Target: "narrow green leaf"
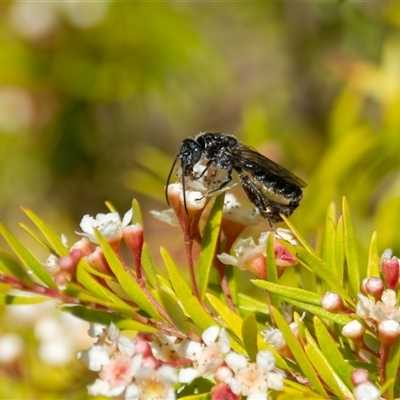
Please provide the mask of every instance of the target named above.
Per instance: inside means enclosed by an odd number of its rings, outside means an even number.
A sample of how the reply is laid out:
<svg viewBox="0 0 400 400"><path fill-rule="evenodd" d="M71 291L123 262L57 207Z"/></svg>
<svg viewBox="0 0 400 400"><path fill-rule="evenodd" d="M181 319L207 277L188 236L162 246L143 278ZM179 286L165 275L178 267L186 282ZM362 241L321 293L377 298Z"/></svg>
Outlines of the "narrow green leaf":
<svg viewBox="0 0 400 400"><path fill-rule="evenodd" d="M296 248L299 259L304 261L303 265L307 266L320 278L324 281L330 286L331 290L337 293L345 300L351 305L354 305L354 302L345 289L341 284L341 283L328 267L326 266L324 262L308 252L308 251L300 247ZM289 244L285 244L286 248Z"/></svg>
<svg viewBox="0 0 400 400"><path fill-rule="evenodd" d="M95 232L96 238L102 249L105 257L111 269L112 270L121 286L126 293L138 306L152 317L158 319L160 318L157 310L148 298L144 293L135 279L135 277L126 271L120 260L110 245L96 229Z"/></svg>
<svg viewBox="0 0 400 400"><path fill-rule="evenodd" d="M287 217L282 214L281 215L281 216L283 220L292 232L301 245L310 253L314 255L316 257L315 251L313 249L308 243L307 241L294 226L289 220Z"/></svg>
<svg viewBox="0 0 400 400"><path fill-rule="evenodd" d="M318 317L329 320L342 326L348 323L352 320L347 314L335 314L328 311L319 306L307 303L305 303L291 299L283 297L283 300L295 306L300 308L309 313Z"/></svg>
<svg viewBox="0 0 400 400"><path fill-rule="evenodd" d="M164 248L160 248L160 252L168 271L169 276L175 292L186 312L197 326L203 331L209 327L217 324L214 320L204 309L197 298L193 294L191 289L181 276L174 262L168 253Z"/></svg>
<svg viewBox="0 0 400 400"><path fill-rule="evenodd" d="M323 239L322 248L322 259L326 265L332 269L333 273L337 276L337 272L335 253L335 240L336 232L334 224L331 219L327 219L325 225L324 235Z"/></svg>
<svg viewBox="0 0 400 400"><path fill-rule="evenodd" d="M20 208L36 226L43 235L47 240L58 256L61 257L67 255L69 251L63 244L60 237L41 219L31 210L24 206L20 206Z"/></svg>
<svg viewBox="0 0 400 400"><path fill-rule="evenodd" d="M190 333L190 325L187 321L183 311L180 305L178 300L169 293L159 288L159 292L158 292L162 305L167 312L170 317L177 328L182 332L186 334Z"/></svg>
<svg viewBox="0 0 400 400"><path fill-rule="evenodd" d="M141 211L140 206L137 200L133 198L132 203L132 207L133 213L132 220L132 224L137 224L137 223L143 226L143 220Z"/></svg>
<svg viewBox="0 0 400 400"><path fill-rule="evenodd" d="M203 299L208 284L210 269L211 269L219 236L222 217L223 213L222 209L224 202L224 194L220 194L216 199L210 212L210 215L205 226L202 240L200 256L198 268L199 274L199 284L200 298Z"/></svg>
<svg viewBox="0 0 400 400"><path fill-rule="evenodd" d="M54 253L54 250L43 240L29 227L25 224L23 223L19 223L19 226L27 233L40 245L49 253Z"/></svg>
<svg viewBox="0 0 400 400"><path fill-rule="evenodd" d="M242 330L242 319L220 300L215 296L207 292L206 297L210 303L213 308L217 313L222 320L235 335L239 340L243 341ZM285 369L287 367L286 363L280 355L271 347L263 340L259 333L257 336L257 346L259 350L267 349L271 351L274 355L276 364L279 368Z"/></svg>
<svg viewBox="0 0 400 400"><path fill-rule="evenodd" d="M291 329L285 320L279 312L275 308L271 307L271 312L279 330L280 330L284 337L286 342L299 366L302 369L303 373L310 383L318 393L326 398L329 398L323 386L311 364L302 347L295 336Z"/></svg>
<svg viewBox="0 0 400 400"><path fill-rule="evenodd" d="M350 377L353 370L345 360L342 353L338 348L337 344L329 333L327 329L323 323L318 317L314 317L314 322L315 332L320 348L326 359L329 360L330 364L347 388L348 391L352 386Z"/></svg>
<svg viewBox="0 0 400 400"><path fill-rule="evenodd" d="M324 381L324 383L328 385L330 389L338 398L343 400L348 399L352 397L352 393L341 380L337 374L328 360L321 351L307 329L305 329L306 342L304 346L308 358L318 373Z"/></svg>
<svg viewBox="0 0 400 400"><path fill-rule="evenodd" d="M105 307L108 309L113 311L126 317L133 318L136 314L135 310L132 306L128 307L124 305L117 304L97 297L86 291L86 289L81 286L72 283L68 283L63 291L63 293L77 298L81 303L82 305L87 304L97 304Z"/></svg>
<svg viewBox="0 0 400 400"><path fill-rule="evenodd" d="M78 264L77 273L77 280L92 294L96 297L115 304L128 310L132 308L106 287L101 284L82 267Z"/></svg>
<svg viewBox="0 0 400 400"><path fill-rule="evenodd" d="M3 305L28 305L41 303L47 301L49 301L49 298L45 297L34 297L14 296L6 294L0 294L0 304Z"/></svg>
<svg viewBox="0 0 400 400"><path fill-rule="evenodd" d="M380 277L380 269L379 271L380 263L380 257L378 252L377 233L375 230L372 235L369 250L369 254L367 268L367 278L374 277Z"/></svg>
<svg viewBox="0 0 400 400"><path fill-rule="evenodd" d="M285 286L270 282L256 279L252 279L251 282L255 285L260 288L279 295L282 296L300 301L317 305L321 306L320 300L321 296L315 293L311 292L301 289L293 287Z"/></svg>
<svg viewBox="0 0 400 400"><path fill-rule="evenodd" d="M350 212L346 198L344 196L342 205L343 209L344 236L344 244L345 254L347 262L347 273L349 280L350 286L352 290L352 294L355 295L359 292L360 286L360 273L358 257L357 248L352 224L350 216Z"/></svg>
<svg viewBox="0 0 400 400"><path fill-rule="evenodd" d="M278 273L276 263L274 247L274 235L270 234L267 239L266 250L266 256L267 254L266 260L267 274L266 276L268 281L277 284L278 282ZM280 299L272 294L271 299L272 305L278 309L280 308L281 304Z"/></svg>
<svg viewBox="0 0 400 400"><path fill-rule="evenodd" d="M352 320L348 315L342 314L334 314L327 311L322 308L319 295L302 289L279 285L260 280L251 280L251 282L262 289L270 291L280 296L285 301L296 306L308 311L314 315L331 320L341 325L344 325Z"/></svg>
<svg viewBox="0 0 400 400"><path fill-rule="evenodd" d="M207 292L206 297L207 299L220 318L239 339L242 339L242 319L220 300L215 296Z"/></svg>
<svg viewBox="0 0 400 400"><path fill-rule="evenodd" d="M145 241L143 244L142 250L141 261L143 269L146 275L146 277L149 283L153 288L157 288L158 286L158 282L157 273L150 250L148 245Z"/></svg>
<svg viewBox="0 0 400 400"><path fill-rule="evenodd" d="M388 390L389 398L391 400L394 398L394 385L398 380L398 376L400 356L400 338L399 336L393 345L390 350L388 358L386 365L386 377L387 381L393 380L389 386L387 390Z"/></svg>
<svg viewBox="0 0 400 400"><path fill-rule="evenodd" d="M110 323L114 323L119 329L126 330L149 332L158 332L158 330L152 326L135 321L131 319L127 319L118 315L109 312L93 309L89 307L83 306L77 305L79 306L62 306L61 309L77 317L89 322L98 323L108 326Z"/></svg>
<svg viewBox="0 0 400 400"><path fill-rule="evenodd" d="M22 282L29 287L31 287L33 283L29 276L25 270L15 258L10 254L0 249L0 270L6 275L12 276L19 279Z"/></svg>
<svg viewBox="0 0 400 400"><path fill-rule="evenodd" d="M338 280L339 282L343 283L344 277L344 237L343 216L340 216L338 221L336 230L335 251L335 261Z"/></svg>
<svg viewBox="0 0 400 400"><path fill-rule="evenodd" d="M254 314L249 312L243 320L241 330L243 342L244 346L249 357L251 361L255 361L258 350L257 341L258 331L257 322Z"/></svg>
<svg viewBox="0 0 400 400"><path fill-rule="evenodd" d="M46 285L50 288L57 288L51 276L43 266L17 238L0 222L0 232L6 240L15 253L21 261L25 267L27 271L31 271Z"/></svg>
<svg viewBox="0 0 400 400"><path fill-rule="evenodd" d="M270 314L268 305L266 305L265 301L261 301L253 298L242 293L238 293L237 295L238 303L238 307L241 311L242 310L261 313L269 315Z"/></svg>

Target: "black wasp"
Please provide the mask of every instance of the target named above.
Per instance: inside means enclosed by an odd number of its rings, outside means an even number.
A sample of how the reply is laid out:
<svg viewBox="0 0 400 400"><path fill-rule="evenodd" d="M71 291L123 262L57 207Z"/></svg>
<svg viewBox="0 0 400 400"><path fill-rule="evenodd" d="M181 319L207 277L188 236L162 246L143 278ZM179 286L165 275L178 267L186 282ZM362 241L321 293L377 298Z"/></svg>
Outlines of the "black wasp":
<svg viewBox="0 0 400 400"><path fill-rule="evenodd" d="M251 148L240 143L234 136L213 132L200 133L193 139L189 138L182 141L179 152L176 157L167 178L166 195L168 203L167 189L169 182L177 160L179 160L181 169L181 178L184 196L184 204L186 212L185 178L189 177L191 180L199 179L209 168L226 170L226 176L216 189L208 191L207 195L222 189L231 182L233 169L237 173L242 187L248 198L257 208L262 216L267 219L270 223L282 221L280 214L287 216L291 215L298 206L303 194L301 188L305 187L306 183L284 168ZM195 173L193 168L200 160L206 164L199 177Z"/></svg>

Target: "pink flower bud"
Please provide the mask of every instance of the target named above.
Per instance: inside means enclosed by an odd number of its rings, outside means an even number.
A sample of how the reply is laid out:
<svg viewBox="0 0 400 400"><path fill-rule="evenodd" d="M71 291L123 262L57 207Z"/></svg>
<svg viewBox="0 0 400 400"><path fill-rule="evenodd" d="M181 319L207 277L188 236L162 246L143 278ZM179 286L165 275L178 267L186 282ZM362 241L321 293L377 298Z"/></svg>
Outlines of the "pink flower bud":
<svg viewBox="0 0 400 400"><path fill-rule="evenodd" d="M74 248L76 249L71 249L70 253L67 255L60 258L58 262L60 269L71 272L75 272L78 263L82 256L82 253L80 249Z"/></svg>
<svg viewBox="0 0 400 400"><path fill-rule="evenodd" d="M388 254L392 252L386 251L383 256L381 262L381 269L386 282L386 286L390 289L394 289L399 279L399 270L400 268L399 263L399 259L396 257L383 257Z"/></svg>
<svg viewBox="0 0 400 400"><path fill-rule="evenodd" d="M333 313L337 313L341 312L346 309L345 308L342 298L337 294L338 293L327 291L321 299L321 304L324 309Z"/></svg>
<svg viewBox="0 0 400 400"><path fill-rule="evenodd" d="M356 386L369 381L369 375L367 371L363 369L357 369L351 373L351 380L354 385Z"/></svg>
<svg viewBox="0 0 400 400"><path fill-rule="evenodd" d="M211 399L214 400L239 400L242 396L234 394L229 386L225 383L219 383L212 388L211 393Z"/></svg>
<svg viewBox="0 0 400 400"><path fill-rule="evenodd" d="M374 277L370 277L365 283L365 288L367 293L373 297L376 301L380 300L381 297L384 290L384 284L381 278Z"/></svg>
<svg viewBox="0 0 400 400"><path fill-rule="evenodd" d="M387 346L387 347L392 346L392 345L400 334L400 326L399 322L392 320L387 319L383 321L378 325L378 329L379 335L382 345Z"/></svg>

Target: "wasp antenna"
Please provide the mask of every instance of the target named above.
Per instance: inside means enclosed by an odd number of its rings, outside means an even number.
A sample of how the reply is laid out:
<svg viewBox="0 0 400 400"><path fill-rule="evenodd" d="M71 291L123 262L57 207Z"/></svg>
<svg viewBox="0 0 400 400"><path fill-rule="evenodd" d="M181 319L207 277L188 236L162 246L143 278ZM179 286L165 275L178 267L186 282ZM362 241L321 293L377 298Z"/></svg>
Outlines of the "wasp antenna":
<svg viewBox="0 0 400 400"><path fill-rule="evenodd" d="M176 164L177 160L179 157L179 155L177 155L174 160L171 168L168 175L165 188L165 197L168 205L170 205L169 199L168 196L168 188L170 181L171 176Z"/></svg>

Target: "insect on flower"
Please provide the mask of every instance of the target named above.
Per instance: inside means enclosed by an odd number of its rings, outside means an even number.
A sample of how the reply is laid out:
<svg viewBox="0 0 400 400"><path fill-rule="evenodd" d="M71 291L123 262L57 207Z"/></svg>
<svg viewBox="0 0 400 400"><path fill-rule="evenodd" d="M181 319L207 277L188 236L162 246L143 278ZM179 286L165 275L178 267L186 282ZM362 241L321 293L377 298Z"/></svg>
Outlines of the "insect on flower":
<svg viewBox="0 0 400 400"><path fill-rule="evenodd" d="M169 204L167 192L172 173L178 160L180 165L180 177L182 182L184 206L187 213L186 194L187 179L192 182L204 177L206 173L212 172L211 176L215 176L215 172L221 170L227 171L224 178L216 183L210 178L204 181L210 185L205 195L210 195L226 187L232 180L233 170L237 173L241 186L248 198L257 208L262 216L267 219L271 226L273 222L283 221L280 215L290 216L298 206L303 194L301 188L305 187L306 183L284 168L251 148L240 143L234 136L214 132L198 133L194 139L188 138L182 141L179 151L173 163L167 179L166 198ZM195 167L199 163L204 163L204 169L198 174Z"/></svg>

